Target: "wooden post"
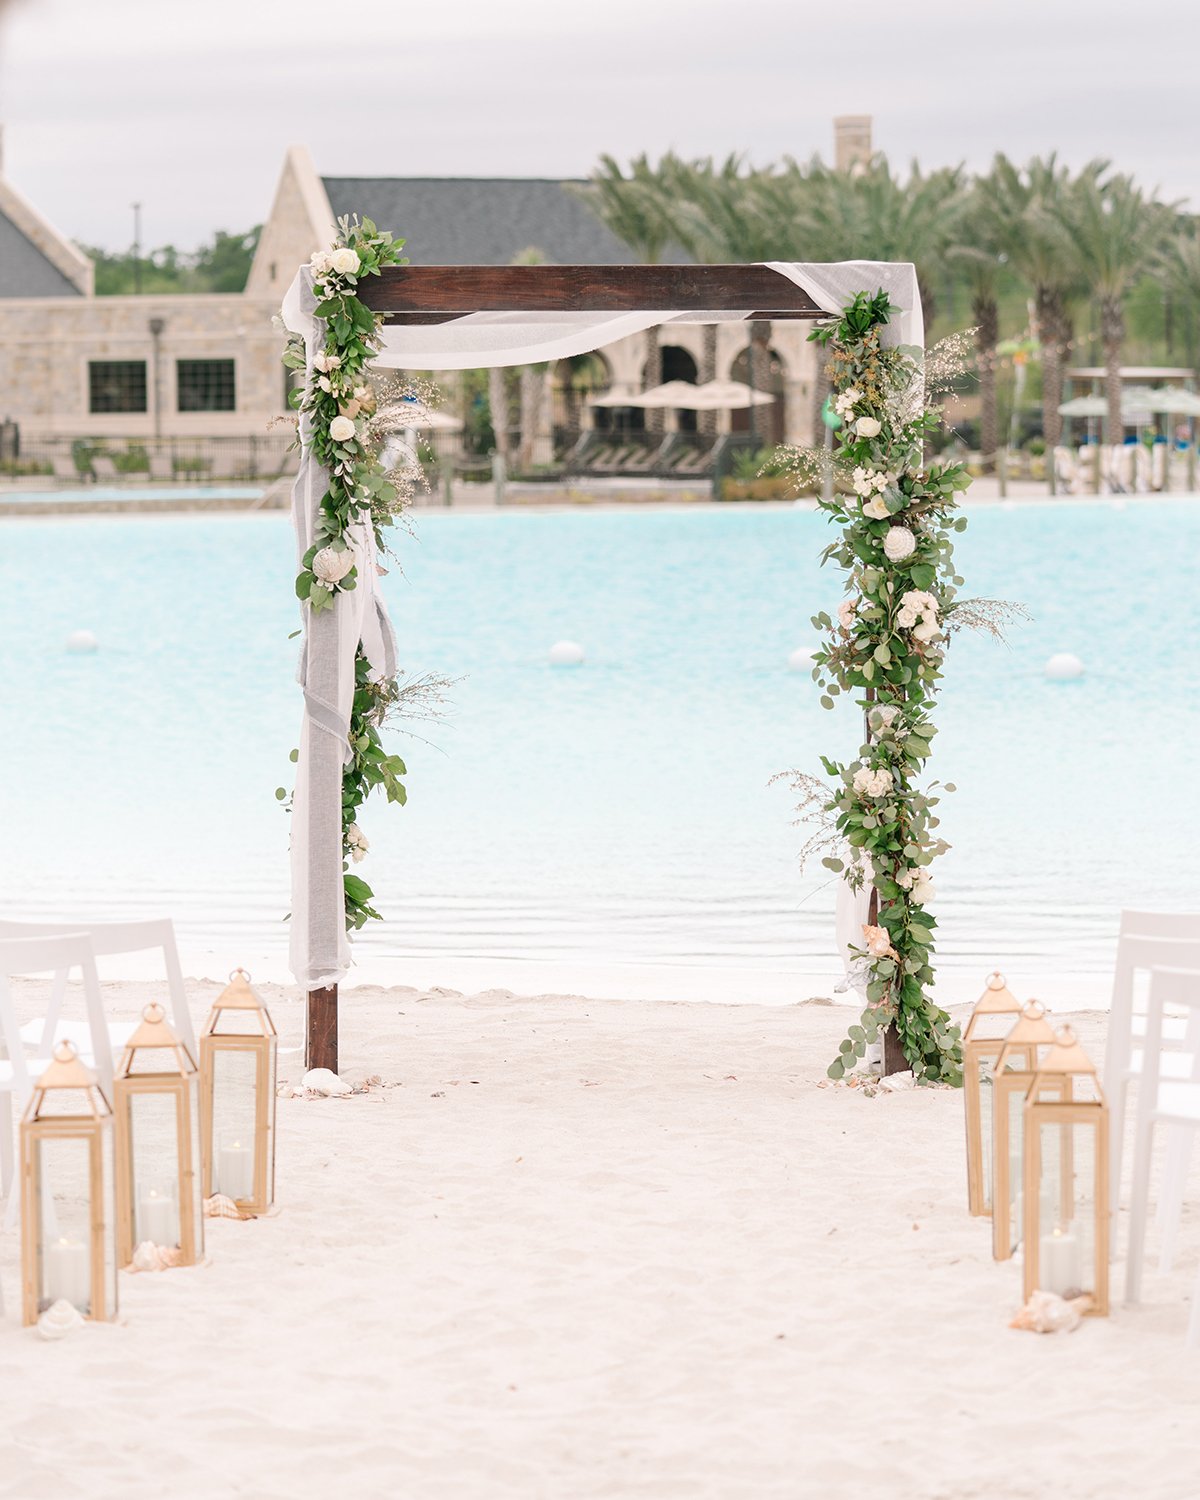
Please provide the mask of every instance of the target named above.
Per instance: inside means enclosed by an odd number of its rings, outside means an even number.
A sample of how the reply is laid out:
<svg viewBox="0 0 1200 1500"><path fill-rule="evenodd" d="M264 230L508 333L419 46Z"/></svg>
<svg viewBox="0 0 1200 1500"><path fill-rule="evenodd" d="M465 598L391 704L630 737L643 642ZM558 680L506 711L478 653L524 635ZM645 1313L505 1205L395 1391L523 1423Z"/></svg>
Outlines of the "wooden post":
<svg viewBox="0 0 1200 1500"><path fill-rule="evenodd" d="M307 996L305 1062L306 1069L327 1068L334 1073L338 1073L338 989L337 984L309 991Z"/></svg>

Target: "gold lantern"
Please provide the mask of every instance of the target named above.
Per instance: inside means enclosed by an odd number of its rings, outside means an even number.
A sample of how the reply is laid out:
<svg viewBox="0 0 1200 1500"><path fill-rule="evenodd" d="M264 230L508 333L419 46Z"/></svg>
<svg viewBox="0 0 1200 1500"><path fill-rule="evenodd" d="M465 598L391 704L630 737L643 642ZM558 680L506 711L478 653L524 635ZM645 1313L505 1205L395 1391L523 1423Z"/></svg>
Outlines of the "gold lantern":
<svg viewBox="0 0 1200 1500"><path fill-rule="evenodd" d="M1042 1051L1053 1043L1055 1034L1041 1002L1034 1000L1025 1005L1001 1046L991 1073L992 1107L992 1211L994 1259L1009 1259L1020 1242L1022 1219L1023 1107Z"/></svg>
<svg viewBox="0 0 1200 1500"><path fill-rule="evenodd" d="M969 1019L963 1037L963 1072L969 1213L974 1216L985 1216L991 1213L993 1123L992 1118L993 1095L991 1069L998 1056L1007 1030L1021 1010L1021 1003L1008 990L1003 976L997 971L988 978L986 986Z"/></svg>
<svg viewBox="0 0 1200 1500"><path fill-rule="evenodd" d="M162 1006L152 1003L143 1010L143 1019L126 1045L114 1078L114 1097L118 1263L124 1267L131 1262L136 1245L148 1241L161 1248L177 1251L176 1264L194 1265L203 1255L203 1214L201 1198L199 1095L195 1060L167 1023Z"/></svg>
<svg viewBox="0 0 1200 1500"><path fill-rule="evenodd" d="M63 1299L89 1319L110 1322L117 1316L117 1282L112 1230L112 1111L94 1073L80 1060L73 1045L64 1041L55 1048L53 1058L35 1085L21 1124L23 1322L32 1325L46 1308Z"/></svg>
<svg viewBox="0 0 1200 1500"><path fill-rule="evenodd" d="M1035 1290L1054 1292L1064 1297L1091 1294L1090 1313L1108 1314L1109 1228L1109 1110L1095 1068L1069 1026L1062 1027L1038 1065L1024 1107L1024 1295L1027 1302Z"/></svg>
<svg viewBox="0 0 1200 1500"><path fill-rule="evenodd" d="M205 1199L218 1192L229 1197L248 1213L264 1213L274 1199L274 1154L277 1034L264 1003L250 986L248 973L239 968L230 975L230 981L213 1006L200 1041L202 1188Z"/></svg>

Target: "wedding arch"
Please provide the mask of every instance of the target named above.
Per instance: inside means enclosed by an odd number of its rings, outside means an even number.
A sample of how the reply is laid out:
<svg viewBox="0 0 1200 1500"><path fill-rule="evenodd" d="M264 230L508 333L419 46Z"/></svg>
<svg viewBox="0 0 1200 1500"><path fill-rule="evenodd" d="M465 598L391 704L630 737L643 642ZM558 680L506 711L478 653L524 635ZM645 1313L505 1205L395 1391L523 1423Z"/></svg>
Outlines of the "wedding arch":
<svg viewBox="0 0 1200 1500"><path fill-rule="evenodd" d="M923 320L915 269L908 263L555 266L409 266L395 241L368 221L341 220L339 241L300 268L283 304L289 363L297 372L301 461L293 493L304 636L299 673L305 703L292 809L291 968L307 995L306 1065L337 1070L338 985L352 967L348 931L375 916L370 888L349 869L369 847L356 812L373 787L403 802L403 762L385 752L378 731L397 694L397 646L377 584L377 553L393 516L397 490L380 462L369 368L431 372L533 364L578 355L659 324L814 319L844 427L838 462L847 484L821 503L842 530L825 555L843 565L851 592L835 617L822 613L813 622L828 634L812 668L827 708L839 693L861 692L865 739L856 760L823 762L833 782L818 795L828 834L849 847L850 858L824 860L842 875L842 905L852 912L847 951L868 1006L829 1070L836 1077L883 1031L887 1072L911 1066L925 1076L956 1081L957 1031L928 997L934 921L922 906L931 893L927 866L943 847L933 833L935 797L916 788L934 729L928 718L956 583L947 531L966 523L951 514L966 481L959 465L924 465Z"/></svg>

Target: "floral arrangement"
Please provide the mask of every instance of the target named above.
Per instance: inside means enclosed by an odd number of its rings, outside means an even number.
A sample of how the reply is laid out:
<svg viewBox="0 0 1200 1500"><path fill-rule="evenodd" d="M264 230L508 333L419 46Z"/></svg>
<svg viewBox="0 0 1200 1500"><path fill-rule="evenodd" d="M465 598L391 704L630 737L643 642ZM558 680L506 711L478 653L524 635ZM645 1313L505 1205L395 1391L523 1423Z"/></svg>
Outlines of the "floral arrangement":
<svg viewBox="0 0 1200 1500"><path fill-rule="evenodd" d="M330 477L314 527L315 544L304 554L295 593L314 612L331 609L338 592L355 589L358 571L349 529L363 523L371 525L379 549L386 552L386 534L411 498L414 485L413 466L389 469L380 458L387 432L404 424L396 415L398 405L427 399L416 387L393 387L381 396L369 375L369 364L379 350L381 318L357 298L358 283L384 266L407 263L400 252L404 242L378 230L369 219L339 219L339 237L328 251L315 252L309 261L317 303L314 315L325 322L324 346L316 351L309 371L303 338L290 336L283 363L304 376L304 383L291 393L291 405L305 416L310 452ZM349 733L351 760L343 772L342 803L344 896L347 927L356 930L381 914L372 907L372 888L349 868L366 857L370 842L355 819L371 790L382 788L389 802L405 804L404 761L384 749L379 731L387 717L414 689L418 698L430 696L429 680L409 684L373 673L360 647L355 664L355 687ZM280 787L276 798L286 803L288 792Z"/></svg>
<svg viewBox="0 0 1200 1500"><path fill-rule="evenodd" d="M949 846L937 835L938 782L919 788L936 729L931 716L961 578L955 573L951 535L967 524L955 511L969 480L962 463L925 464L923 444L941 416L925 406L920 351L882 344L881 331L896 310L882 292L856 295L837 320L821 325L811 337L827 349L834 410L842 424L842 443L834 461L835 493L819 502L841 533L822 555L845 570L848 589L835 617L820 612L812 623L826 634L812 671L827 710L848 693L863 712L864 734L857 758L845 764L822 757L832 788L803 775L792 777L804 793L802 815L826 820L827 834L814 841L849 845L849 858L829 854L821 862L858 888L871 883L870 916L855 954L868 1005L827 1071L832 1079L842 1079L885 1027L892 1027L917 1079L961 1083L959 1029L930 998L936 921L928 907L935 894L930 866ZM791 450L792 467L807 478L830 460L815 450Z"/></svg>

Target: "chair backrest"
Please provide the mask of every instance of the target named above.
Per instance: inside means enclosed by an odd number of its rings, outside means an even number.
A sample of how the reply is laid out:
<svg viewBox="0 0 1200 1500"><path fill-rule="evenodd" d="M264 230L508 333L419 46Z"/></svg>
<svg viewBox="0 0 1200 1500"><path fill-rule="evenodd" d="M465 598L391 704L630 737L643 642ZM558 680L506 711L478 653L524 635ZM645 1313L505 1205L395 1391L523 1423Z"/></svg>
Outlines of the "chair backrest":
<svg viewBox="0 0 1200 1500"><path fill-rule="evenodd" d="M1157 1104L1162 1054L1165 1049L1163 1038L1164 1006L1170 1004L1186 1006L1189 1012L1189 1033L1195 1033L1196 1025L1200 1020L1200 955L1184 964L1156 964L1151 968L1147 1015L1147 1023L1139 1098L1139 1113L1149 1115Z"/></svg>
<svg viewBox="0 0 1200 1500"><path fill-rule="evenodd" d="M126 954L174 944L173 924L168 917L141 921L125 921L104 923L56 922L26 922L0 920L0 941L83 933L89 941L91 953L97 957Z"/></svg>
<svg viewBox="0 0 1200 1500"><path fill-rule="evenodd" d="M15 935L0 932L0 974L7 977L42 974L76 966L94 969L94 951L87 933L75 928L63 930L55 934L31 935Z"/></svg>
<svg viewBox="0 0 1200 1500"><path fill-rule="evenodd" d="M160 949L163 954L168 986L172 999L172 1019L178 1034L195 1056L196 1043L172 921L165 917L146 920L96 923L61 923L0 921L0 941L53 936L84 931L89 943L89 956L108 957Z"/></svg>
<svg viewBox="0 0 1200 1500"><path fill-rule="evenodd" d="M1182 939L1200 939L1200 912L1167 913L1151 912L1127 909L1122 911L1120 920L1119 937L1136 936Z"/></svg>

